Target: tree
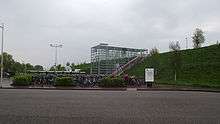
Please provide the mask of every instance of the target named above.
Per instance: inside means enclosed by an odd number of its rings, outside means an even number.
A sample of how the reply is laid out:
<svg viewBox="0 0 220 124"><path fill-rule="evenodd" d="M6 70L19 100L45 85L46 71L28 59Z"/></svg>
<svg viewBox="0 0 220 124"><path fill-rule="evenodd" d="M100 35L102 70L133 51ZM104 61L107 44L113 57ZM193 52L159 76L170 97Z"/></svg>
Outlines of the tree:
<svg viewBox="0 0 220 124"><path fill-rule="evenodd" d="M29 63L26 64L22 63L22 64L18 62L16 62L13 58L13 56L5 52L3 54L4 60L4 64L3 62L4 68L4 70L2 71L9 73L13 75L16 73L21 73L25 72L26 68L28 70L33 70L34 68L34 66ZM1 54L0 57L1 58ZM0 60L1 63L1 59Z"/></svg>
<svg viewBox="0 0 220 124"><path fill-rule="evenodd" d="M20 73L23 72L24 72L25 68L24 67L21 63L17 62L15 62L12 66L12 70L9 72L13 74L20 72Z"/></svg>
<svg viewBox="0 0 220 124"><path fill-rule="evenodd" d="M44 71L43 66L39 65L35 65L34 68L34 70L41 71L43 71L43 69Z"/></svg>
<svg viewBox="0 0 220 124"><path fill-rule="evenodd" d="M57 71L65 71L65 67L60 64L58 65L57 66Z"/></svg>
<svg viewBox="0 0 220 124"><path fill-rule="evenodd" d="M86 62L76 65L75 66L76 69L81 69L81 71L86 73L89 74L90 72L90 67L91 67L90 63L84 63Z"/></svg>
<svg viewBox="0 0 220 124"><path fill-rule="evenodd" d="M196 48L200 48L203 42L204 43L205 42L205 38L203 34L203 31L201 29L197 28L196 29L194 33L192 38L193 40L192 39L193 45L193 47Z"/></svg>
<svg viewBox="0 0 220 124"><path fill-rule="evenodd" d="M76 64L72 63L71 64L72 71L76 70L75 69L75 65Z"/></svg>
<svg viewBox="0 0 220 124"><path fill-rule="evenodd" d="M157 76L159 72L159 64L160 64L158 59L159 55L159 50L155 47L153 48L149 51L149 53L150 57L147 59L151 59L152 60L151 63L150 63L153 68L154 68L155 72L155 76Z"/></svg>
<svg viewBox="0 0 220 124"><path fill-rule="evenodd" d="M55 66L53 66L48 70L51 71L55 71Z"/></svg>
<svg viewBox="0 0 220 124"><path fill-rule="evenodd" d="M13 56L5 52L3 53L4 61L3 65L4 67L4 71L9 72L13 71L12 70L12 66L15 62L12 57ZM0 61L1 63L1 59ZM0 57L1 57L1 56L0 55Z"/></svg>
<svg viewBox="0 0 220 124"><path fill-rule="evenodd" d="M29 70L34 70L34 66L29 63L26 64L26 69Z"/></svg>
<svg viewBox="0 0 220 124"><path fill-rule="evenodd" d="M66 66L70 66L70 63L68 62L67 61Z"/></svg>
<svg viewBox="0 0 220 124"><path fill-rule="evenodd" d="M180 51L180 45L178 41L175 43L176 42L171 42L169 45L170 50L173 51Z"/></svg>
<svg viewBox="0 0 220 124"><path fill-rule="evenodd" d="M153 48L149 51L149 55L151 56L158 55L159 54L159 50L155 47Z"/></svg>
<svg viewBox="0 0 220 124"><path fill-rule="evenodd" d="M170 50L172 51L171 54L170 61L171 67L174 72L174 78L175 82L177 79L177 75L181 68L182 61L181 58L180 46L178 40L175 44L175 42L171 42L169 45Z"/></svg>

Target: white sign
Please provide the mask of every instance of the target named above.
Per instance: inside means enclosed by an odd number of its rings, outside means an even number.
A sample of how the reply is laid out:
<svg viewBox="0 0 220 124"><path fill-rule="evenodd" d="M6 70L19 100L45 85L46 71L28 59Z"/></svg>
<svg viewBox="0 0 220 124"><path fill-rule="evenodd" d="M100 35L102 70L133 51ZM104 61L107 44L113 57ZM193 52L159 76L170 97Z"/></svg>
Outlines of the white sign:
<svg viewBox="0 0 220 124"><path fill-rule="evenodd" d="M152 68L146 68L145 71L145 82L154 82L154 69Z"/></svg>

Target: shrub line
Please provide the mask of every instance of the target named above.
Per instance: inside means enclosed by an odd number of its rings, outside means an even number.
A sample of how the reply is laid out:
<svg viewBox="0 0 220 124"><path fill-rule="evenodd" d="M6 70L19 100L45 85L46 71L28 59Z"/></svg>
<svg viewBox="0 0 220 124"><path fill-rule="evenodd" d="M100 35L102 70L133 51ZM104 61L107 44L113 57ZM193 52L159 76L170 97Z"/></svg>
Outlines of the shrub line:
<svg viewBox="0 0 220 124"><path fill-rule="evenodd" d="M45 88L39 87L41 88L32 87L28 87L25 86L21 87L6 87L0 88L1 89L25 89L42 90L80 90L97 91L127 91L127 88L80 88L64 87L59 87ZM208 89L201 89L185 88L137 88L137 91L185 91L202 92L211 92L220 93L220 90Z"/></svg>

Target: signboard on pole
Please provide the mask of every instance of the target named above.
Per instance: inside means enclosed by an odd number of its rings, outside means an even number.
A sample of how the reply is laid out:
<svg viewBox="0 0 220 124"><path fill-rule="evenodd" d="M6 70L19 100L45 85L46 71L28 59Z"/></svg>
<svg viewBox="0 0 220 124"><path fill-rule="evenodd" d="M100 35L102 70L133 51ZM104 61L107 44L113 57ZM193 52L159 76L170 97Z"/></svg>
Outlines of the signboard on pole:
<svg viewBox="0 0 220 124"><path fill-rule="evenodd" d="M154 68L146 68L145 71L145 82L154 82Z"/></svg>

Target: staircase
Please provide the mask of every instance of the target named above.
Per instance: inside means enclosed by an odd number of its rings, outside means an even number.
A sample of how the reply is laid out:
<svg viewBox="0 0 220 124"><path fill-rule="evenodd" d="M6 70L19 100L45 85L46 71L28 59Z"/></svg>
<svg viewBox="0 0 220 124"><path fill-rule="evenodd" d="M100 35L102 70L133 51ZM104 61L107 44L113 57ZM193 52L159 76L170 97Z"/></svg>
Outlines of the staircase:
<svg viewBox="0 0 220 124"><path fill-rule="evenodd" d="M114 76L119 76L120 75L125 71L129 69L139 63L143 62L143 61L145 57L142 55L140 55L136 57L127 63L122 66L118 69L114 71L111 75Z"/></svg>

